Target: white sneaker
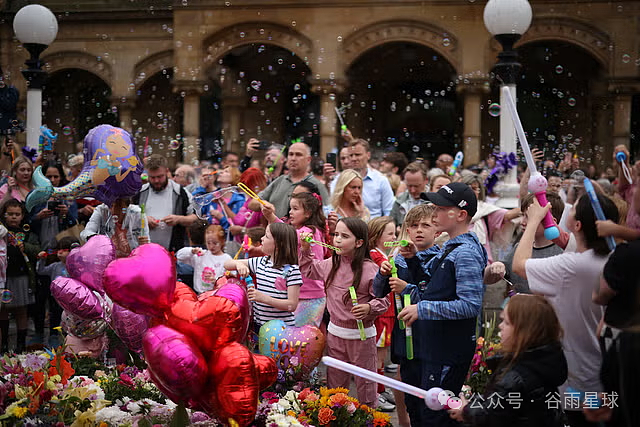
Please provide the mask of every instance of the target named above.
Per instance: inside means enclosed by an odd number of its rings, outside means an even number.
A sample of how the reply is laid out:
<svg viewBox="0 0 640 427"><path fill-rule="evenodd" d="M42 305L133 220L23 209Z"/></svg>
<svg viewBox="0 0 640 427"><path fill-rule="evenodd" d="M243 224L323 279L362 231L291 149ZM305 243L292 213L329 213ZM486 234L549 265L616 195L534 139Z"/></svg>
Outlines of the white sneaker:
<svg viewBox="0 0 640 427"><path fill-rule="evenodd" d="M386 390L379 394L386 400L386 401L394 405L396 404L395 398L393 394L390 390Z"/></svg>
<svg viewBox="0 0 640 427"><path fill-rule="evenodd" d="M384 412L391 412L395 411L396 407L395 405L387 401L383 396L379 394L378 397L378 405L376 409L379 411Z"/></svg>

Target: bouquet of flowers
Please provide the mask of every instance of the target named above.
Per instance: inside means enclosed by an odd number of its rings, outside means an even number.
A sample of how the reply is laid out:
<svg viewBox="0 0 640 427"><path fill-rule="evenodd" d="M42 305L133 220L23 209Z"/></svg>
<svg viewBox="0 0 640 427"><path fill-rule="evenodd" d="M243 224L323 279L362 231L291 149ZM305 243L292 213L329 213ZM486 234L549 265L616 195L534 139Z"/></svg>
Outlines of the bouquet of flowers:
<svg viewBox="0 0 640 427"><path fill-rule="evenodd" d="M498 333L496 326L497 324L495 313L492 319L484 322L484 336L480 336L480 331L477 327L476 334L477 339L476 351L473 357L472 361L465 384L470 387L470 391L466 388L470 393L477 393L482 394L485 390L490 378L492 372L488 367L486 361L490 357L494 356L499 349L500 345Z"/></svg>
<svg viewBox="0 0 640 427"><path fill-rule="evenodd" d="M275 393L270 392L262 394L262 401L258 409L255 426L323 426L336 427L341 426L362 427L382 427L391 426L390 417L367 406L360 404L358 400L348 395L349 390L341 388L329 389L321 387L319 393L307 388L299 392L291 390L281 397Z"/></svg>

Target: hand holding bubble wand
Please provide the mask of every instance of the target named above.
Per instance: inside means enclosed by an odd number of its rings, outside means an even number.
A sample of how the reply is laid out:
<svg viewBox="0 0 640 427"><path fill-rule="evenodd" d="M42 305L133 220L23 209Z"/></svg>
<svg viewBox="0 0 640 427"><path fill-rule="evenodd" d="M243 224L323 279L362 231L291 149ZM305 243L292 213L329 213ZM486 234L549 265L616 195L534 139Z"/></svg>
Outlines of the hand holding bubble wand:
<svg viewBox="0 0 640 427"><path fill-rule="evenodd" d="M448 174L451 176L455 175L456 172L459 166L461 165L464 158L464 154L462 151L458 151L454 159L454 161L449 170Z"/></svg>
<svg viewBox="0 0 640 427"><path fill-rule="evenodd" d="M341 131L345 131L348 129L344 121L344 119L342 115L346 106L344 106L339 109L338 107L334 107L335 110L341 124Z"/></svg>
<svg viewBox="0 0 640 427"><path fill-rule="evenodd" d="M141 225L140 236L145 236L146 220L147 220L145 212L145 204L141 204L140 206L141 212L140 221L141 219Z"/></svg>
<svg viewBox="0 0 640 427"><path fill-rule="evenodd" d="M623 173L625 177L629 184L633 184L633 181L631 173L626 163L627 157L625 153L621 151L617 153L616 154L616 158L617 162L619 162L623 170Z"/></svg>
<svg viewBox="0 0 640 427"><path fill-rule="evenodd" d="M287 147L287 146L288 145L284 144L280 151L278 155L271 166L268 169L268 174L270 177L273 173L279 161ZM294 142L293 140L292 143Z"/></svg>
<svg viewBox="0 0 640 427"><path fill-rule="evenodd" d="M248 252L251 245L251 238L246 234L245 234L242 245L241 246L238 250L233 259L237 260L244 249L245 252L245 259L248 258Z"/></svg>
<svg viewBox="0 0 640 427"><path fill-rule="evenodd" d="M196 196L193 197L193 202L201 208L205 207L215 201L224 197L229 193L235 193L239 190L237 186L232 186L224 188L212 192ZM196 212L197 216L201 219L206 219L198 212ZM224 214L224 208L223 211Z"/></svg>
<svg viewBox="0 0 640 427"><path fill-rule="evenodd" d="M588 177L585 177L583 182L584 184L585 190L588 195L591 202L592 207L596 216L597 220L606 221L607 219L603 211L594 188L593 185ZM605 238L610 251L615 250L616 246L615 240L613 236L608 236Z"/></svg>
<svg viewBox="0 0 640 427"><path fill-rule="evenodd" d="M406 325L405 333L406 335L406 354L408 360L412 360L414 356L413 348L412 329L411 325ZM411 305L411 298L409 294L404 294L404 306L405 308Z"/></svg>
<svg viewBox="0 0 640 427"><path fill-rule="evenodd" d="M521 122L517 112L516 106L510 91L509 87L505 86L502 89L508 110L510 113L529 169L531 174L528 184L529 190L534 193L540 205L544 207L548 204L546 196L547 180L537 171L533 157ZM560 236L560 232L554 221L550 211L548 211L542 222L545 229L544 234L545 238L549 240L554 240Z"/></svg>
<svg viewBox="0 0 640 427"><path fill-rule="evenodd" d="M395 259L393 257L389 257L389 262L391 266L391 277L398 278L397 271L397 267L395 263ZM399 314L402 310L402 301L400 295L394 292L394 298L397 311ZM401 330L405 329L405 324L403 320L398 320L399 324L399 327ZM385 242L385 247L387 243L395 243L393 242Z"/></svg>
<svg viewBox="0 0 640 427"><path fill-rule="evenodd" d="M357 319L357 324L361 340L364 341L366 340L366 336L363 323L361 319ZM349 291L352 301L353 306L356 307L358 304L356 291L354 286L350 286L352 287L349 287Z"/></svg>

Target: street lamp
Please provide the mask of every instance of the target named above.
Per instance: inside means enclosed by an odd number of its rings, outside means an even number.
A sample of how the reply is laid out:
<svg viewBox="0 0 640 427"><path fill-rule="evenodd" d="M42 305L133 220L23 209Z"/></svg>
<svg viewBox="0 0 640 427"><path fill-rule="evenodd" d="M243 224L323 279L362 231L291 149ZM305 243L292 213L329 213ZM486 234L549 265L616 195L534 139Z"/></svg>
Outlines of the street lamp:
<svg viewBox="0 0 640 427"><path fill-rule="evenodd" d="M58 23L53 13L47 8L40 5L32 4L21 8L17 13L14 19L13 26L16 36L31 56L25 63L28 67L21 72L27 81L27 146L37 149L42 119L42 88L45 82L47 75L46 71L42 70L42 63L39 55L55 40L58 30Z"/></svg>
<svg viewBox="0 0 640 427"><path fill-rule="evenodd" d="M489 0L484 10L484 24L487 29L501 45L503 50L499 53L497 62L494 68L494 73L500 81L501 88L505 85L509 88L514 99L516 99L516 84L521 68L514 45L528 29L532 20L532 10L528 0ZM512 168L504 178L503 183L497 186L496 190L501 197L496 203L499 207L514 208L518 206L518 200L519 186L517 182L517 168ZM500 151L507 153L516 152L516 134L510 113L506 108L502 108L500 116ZM506 102L501 90L500 106L505 106Z"/></svg>

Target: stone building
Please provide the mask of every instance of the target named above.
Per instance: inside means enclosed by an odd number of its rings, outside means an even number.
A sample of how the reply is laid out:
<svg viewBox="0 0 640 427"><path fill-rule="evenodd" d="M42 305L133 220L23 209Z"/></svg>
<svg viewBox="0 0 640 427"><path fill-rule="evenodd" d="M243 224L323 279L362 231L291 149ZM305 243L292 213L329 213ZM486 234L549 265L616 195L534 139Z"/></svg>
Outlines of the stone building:
<svg viewBox="0 0 640 427"><path fill-rule="evenodd" d="M153 150L184 161L210 157L224 150L240 151L250 136L282 143L301 136L323 155L338 145L340 127L334 108L343 107L345 121L354 134L365 137L382 149L396 148L411 155L431 158L444 151L465 150L465 164L475 163L498 146L498 89L490 74L500 48L483 26L484 0L88 0L42 0L59 18L59 36L42 55L50 78L43 94L43 122L61 135L58 150L71 153L89 128L101 123L115 123L135 133L139 151L147 143ZM626 143L637 149L638 96L640 1L531 0L534 18L530 28L517 45L523 70L518 86L519 108L532 143L545 148L549 157L558 159L564 150L577 153L586 162L600 163L610 158L613 144ZM0 63L9 81L20 89L22 110L25 102L25 82L19 72L27 55L14 36L11 23L16 11L27 3L23 0L1 1Z"/></svg>

